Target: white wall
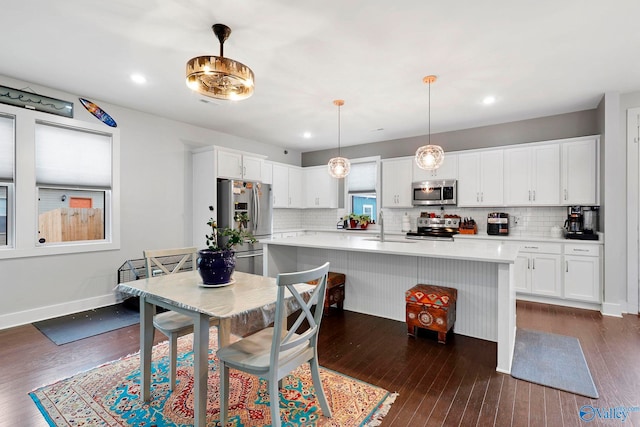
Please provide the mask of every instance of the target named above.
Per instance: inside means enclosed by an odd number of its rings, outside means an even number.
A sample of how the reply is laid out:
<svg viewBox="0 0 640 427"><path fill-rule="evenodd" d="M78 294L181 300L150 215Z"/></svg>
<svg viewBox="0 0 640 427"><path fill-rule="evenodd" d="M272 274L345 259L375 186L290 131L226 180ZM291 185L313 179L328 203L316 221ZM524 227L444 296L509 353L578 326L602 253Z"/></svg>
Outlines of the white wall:
<svg viewBox="0 0 640 427"><path fill-rule="evenodd" d="M640 108L640 91L621 95L620 100L620 109L619 122L621 139L626 143L627 157L626 161L627 171L626 179L627 189L627 199L626 222L628 231L627 238L627 297L629 312L640 312L639 293L639 270L638 261L639 257L638 248L639 237L638 233L640 216L639 209L639 195L640 191L639 184L640 177L639 173L640 157L639 148L640 142L636 142L633 138L638 138L638 132L637 123L627 124L627 113L629 109Z"/></svg>
<svg viewBox="0 0 640 427"><path fill-rule="evenodd" d="M113 105L95 99L91 99L115 119L120 130L121 154L121 250L0 260L2 295L0 299L0 329L109 304L117 300L114 291L117 270L125 260L141 258L143 249L192 245L191 178L191 148L200 146L220 145L264 155L275 161L300 165L300 153L291 151L285 156L282 148L236 137ZM0 76L0 84L16 88L30 87L39 94L74 102L74 119L94 123L98 121L85 110L77 100L78 96ZM203 246L203 242L195 242L196 246Z"/></svg>

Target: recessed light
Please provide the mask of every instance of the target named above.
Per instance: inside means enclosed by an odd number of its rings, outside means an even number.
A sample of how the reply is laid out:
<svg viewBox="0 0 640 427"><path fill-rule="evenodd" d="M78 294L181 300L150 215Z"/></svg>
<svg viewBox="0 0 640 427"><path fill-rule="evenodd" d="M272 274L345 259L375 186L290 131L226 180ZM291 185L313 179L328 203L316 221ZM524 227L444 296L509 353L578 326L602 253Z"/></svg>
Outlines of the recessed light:
<svg viewBox="0 0 640 427"><path fill-rule="evenodd" d="M132 81L138 84L145 84L147 80L146 79L143 75L139 74L133 74L130 76Z"/></svg>
<svg viewBox="0 0 640 427"><path fill-rule="evenodd" d="M483 99L482 103L485 105L490 105L494 103L495 103L496 99L494 96L487 96Z"/></svg>
<svg viewBox="0 0 640 427"><path fill-rule="evenodd" d="M305 132L304 131L303 136L306 140L307 139L311 138L312 135L311 132L307 132L309 131Z"/></svg>

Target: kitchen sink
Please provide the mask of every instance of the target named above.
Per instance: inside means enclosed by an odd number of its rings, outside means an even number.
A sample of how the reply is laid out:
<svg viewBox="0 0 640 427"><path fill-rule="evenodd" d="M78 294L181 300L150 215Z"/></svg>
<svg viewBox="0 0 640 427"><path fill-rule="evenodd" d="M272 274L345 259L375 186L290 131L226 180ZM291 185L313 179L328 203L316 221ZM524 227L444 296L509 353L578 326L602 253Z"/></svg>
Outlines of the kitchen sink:
<svg viewBox="0 0 640 427"><path fill-rule="evenodd" d="M410 240L403 238L385 238L384 242L389 242L408 243L416 243L416 240ZM371 241L376 241L381 242L380 238L366 238L362 240Z"/></svg>

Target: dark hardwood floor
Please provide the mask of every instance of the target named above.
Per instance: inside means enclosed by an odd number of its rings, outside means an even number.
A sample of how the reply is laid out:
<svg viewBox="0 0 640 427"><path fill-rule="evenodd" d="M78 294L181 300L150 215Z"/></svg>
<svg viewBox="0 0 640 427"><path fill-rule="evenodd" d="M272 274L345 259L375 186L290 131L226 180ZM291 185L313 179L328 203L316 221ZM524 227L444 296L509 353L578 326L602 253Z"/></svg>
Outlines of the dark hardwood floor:
<svg viewBox="0 0 640 427"><path fill-rule="evenodd" d="M601 316L598 312L531 303L517 302L517 323L519 327L575 336L579 339L601 397L595 400L514 379L510 376L495 372L496 344L459 335L450 335L446 345L438 344L430 331L421 331L417 339L407 337L405 323L348 312L333 314L322 321L319 358L324 366L400 394L383 421L382 426L579 426L585 424L596 426L640 426L640 412L632 413L626 421L596 419L588 424L581 420L578 410L583 405L605 408L640 406L640 317L626 314L622 319ZM137 325L60 346L54 344L31 325L0 331L0 426L47 426L44 420L27 394L32 389L137 351L139 344Z"/></svg>

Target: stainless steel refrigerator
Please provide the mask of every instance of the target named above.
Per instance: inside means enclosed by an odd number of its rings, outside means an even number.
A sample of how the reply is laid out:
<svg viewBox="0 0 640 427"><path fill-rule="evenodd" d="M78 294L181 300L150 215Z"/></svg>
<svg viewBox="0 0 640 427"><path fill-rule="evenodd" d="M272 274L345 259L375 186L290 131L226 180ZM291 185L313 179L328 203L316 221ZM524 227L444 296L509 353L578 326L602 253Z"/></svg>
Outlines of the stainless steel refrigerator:
<svg viewBox="0 0 640 427"><path fill-rule="evenodd" d="M219 227L229 227L238 228L237 218L246 218L245 229L251 231L257 239L268 238L272 233L272 207L271 186L267 184L237 180L217 179L217 221ZM263 249L261 243L256 242L255 244L246 244L236 248L236 271L263 275Z"/></svg>

